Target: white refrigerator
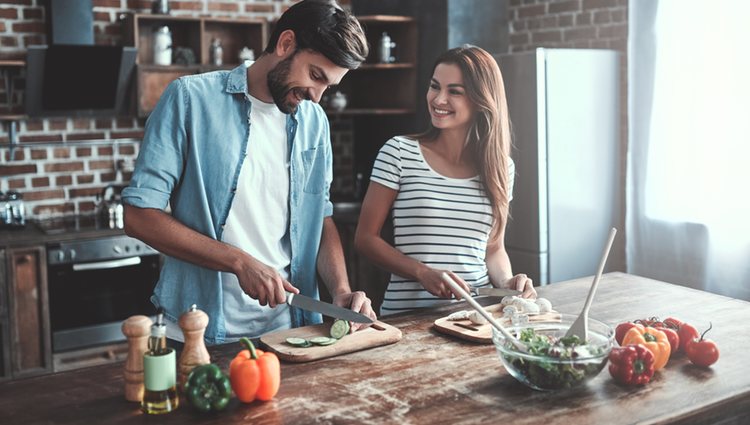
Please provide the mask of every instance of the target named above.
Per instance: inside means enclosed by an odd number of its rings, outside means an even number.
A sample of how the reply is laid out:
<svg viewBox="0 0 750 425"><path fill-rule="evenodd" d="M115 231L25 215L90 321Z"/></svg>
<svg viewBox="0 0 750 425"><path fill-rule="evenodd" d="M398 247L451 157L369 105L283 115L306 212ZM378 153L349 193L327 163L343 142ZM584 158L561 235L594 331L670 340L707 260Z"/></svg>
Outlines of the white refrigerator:
<svg viewBox="0 0 750 425"><path fill-rule="evenodd" d="M495 56L502 70L508 101L514 143L512 153L516 168L515 184L510 209L511 217L506 227L505 244L515 273L526 273L538 284L542 285L595 274L609 230L621 222L623 193L621 172L620 99L620 76L619 53L615 51L587 49L551 49L539 48L533 51ZM625 229L618 229L618 239L623 237ZM610 267L614 257L610 254Z"/></svg>

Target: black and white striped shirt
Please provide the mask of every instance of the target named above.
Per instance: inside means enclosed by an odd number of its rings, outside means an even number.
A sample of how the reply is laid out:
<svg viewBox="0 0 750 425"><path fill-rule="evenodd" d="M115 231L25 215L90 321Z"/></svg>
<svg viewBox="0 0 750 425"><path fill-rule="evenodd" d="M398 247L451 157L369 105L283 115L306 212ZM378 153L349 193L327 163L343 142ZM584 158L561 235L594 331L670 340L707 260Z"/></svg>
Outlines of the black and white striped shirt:
<svg viewBox="0 0 750 425"><path fill-rule="evenodd" d="M493 221L490 203L483 190L479 176L466 179L459 179L442 176L433 170L424 158L417 141L401 136L390 139L381 149L374 164L371 180L399 192L392 207L394 231L394 245L397 250L433 268L451 270L473 287L489 286L490 282L485 261L486 248ZM401 311L434 306L451 302L436 297L425 290L419 282L392 274L381 309L380 315L394 314ZM509 187L512 194L514 170L513 162L509 159Z"/></svg>

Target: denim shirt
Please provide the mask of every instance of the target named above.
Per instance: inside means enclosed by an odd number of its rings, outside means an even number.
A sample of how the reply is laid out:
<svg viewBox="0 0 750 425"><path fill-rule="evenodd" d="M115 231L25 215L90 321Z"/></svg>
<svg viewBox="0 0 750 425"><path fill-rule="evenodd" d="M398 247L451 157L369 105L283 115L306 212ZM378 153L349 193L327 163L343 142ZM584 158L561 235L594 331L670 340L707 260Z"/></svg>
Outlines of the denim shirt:
<svg viewBox="0 0 750 425"><path fill-rule="evenodd" d="M247 63L229 71L220 71L182 77L172 82L166 89L146 123L144 138L129 187L123 190L122 200L133 207L165 209L169 203L174 218L192 229L216 240L221 240L223 230L237 187L240 170L247 152L248 138L252 136L252 127L249 121L251 104L248 98ZM295 112L287 118L286 129L290 155L289 232L291 244L291 260L290 281L305 295L318 298L316 264L324 217L332 215L329 190L332 178L332 157L328 120L321 107L311 101L302 101ZM167 256L151 301L158 307L163 307L167 316L175 320L194 303L209 315L209 323L205 333L205 340L211 344L223 342L226 333L220 272ZM319 314L291 308L292 325L296 327L322 322Z"/></svg>

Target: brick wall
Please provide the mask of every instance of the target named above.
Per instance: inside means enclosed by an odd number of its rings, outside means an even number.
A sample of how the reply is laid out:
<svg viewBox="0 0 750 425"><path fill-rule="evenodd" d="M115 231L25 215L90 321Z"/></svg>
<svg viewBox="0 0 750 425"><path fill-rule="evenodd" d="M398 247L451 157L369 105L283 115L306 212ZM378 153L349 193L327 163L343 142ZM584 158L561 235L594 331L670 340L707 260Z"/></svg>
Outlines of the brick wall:
<svg viewBox="0 0 750 425"><path fill-rule="evenodd" d="M621 189L622 221L617 225L619 230L625 229L626 183L626 166L628 133L627 122L627 74L628 0L509 0L509 51L514 52L530 50L537 47L556 48L590 48L613 49L621 53L620 75L621 115L620 145ZM625 233L621 232L614 244L608 265L608 270L625 270Z"/></svg>
<svg viewBox="0 0 750 425"><path fill-rule="evenodd" d="M145 120L134 118L92 119L25 119L17 122L18 145L11 151L7 143L9 139L9 124L3 121L0 130L0 191L16 190L22 193L30 215L41 218L53 215L87 213L93 211L96 194L109 184L127 184L131 174L116 165L133 161L137 155ZM0 59L23 59L27 46L45 43L45 11L41 0L12 0L0 2ZM247 17L274 20L296 0L170 0L171 15L199 15L229 17ZM119 16L126 12L150 13L152 0L93 0L95 44L121 44L123 31ZM335 152L334 167L337 177L331 190L335 193L348 193L353 186L351 176L353 171L352 148L352 133L350 120L342 119L332 122L332 140ZM8 99L8 90L0 78L0 113L22 112L23 72L10 73L16 89L12 99ZM350 3L346 0L338 2L345 7Z"/></svg>

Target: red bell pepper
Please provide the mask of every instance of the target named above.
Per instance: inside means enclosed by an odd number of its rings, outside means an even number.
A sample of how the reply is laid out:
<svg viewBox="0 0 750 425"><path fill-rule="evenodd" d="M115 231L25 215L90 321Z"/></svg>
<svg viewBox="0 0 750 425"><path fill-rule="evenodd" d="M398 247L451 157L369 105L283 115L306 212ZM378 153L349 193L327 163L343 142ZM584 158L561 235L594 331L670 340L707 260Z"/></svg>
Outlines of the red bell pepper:
<svg viewBox="0 0 750 425"><path fill-rule="evenodd" d="M609 356L609 372L614 379L619 382L628 385L643 385L649 382L654 373L654 356L652 352L642 344L631 344L626 346L618 348L613 348Z"/></svg>
<svg viewBox="0 0 750 425"><path fill-rule="evenodd" d="M617 325L615 333L615 338L618 344L621 345L624 337L628 330L629 330L637 325L632 322L624 322Z"/></svg>

